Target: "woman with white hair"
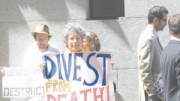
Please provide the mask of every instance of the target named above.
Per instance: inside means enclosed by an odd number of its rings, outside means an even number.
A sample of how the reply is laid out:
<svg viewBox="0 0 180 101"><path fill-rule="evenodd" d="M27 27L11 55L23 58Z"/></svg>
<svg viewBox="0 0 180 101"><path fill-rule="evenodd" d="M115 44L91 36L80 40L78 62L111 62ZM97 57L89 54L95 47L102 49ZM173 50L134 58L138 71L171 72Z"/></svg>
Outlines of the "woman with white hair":
<svg viewBox="0 0 180 101"><path fill-rule="evenodd" d="M85 30L81 25L73 23L69 23L65 26L64 37L64 42L66 45L66 51L69 52L82 52L82 46L83 38L85 35Z"/></svg>

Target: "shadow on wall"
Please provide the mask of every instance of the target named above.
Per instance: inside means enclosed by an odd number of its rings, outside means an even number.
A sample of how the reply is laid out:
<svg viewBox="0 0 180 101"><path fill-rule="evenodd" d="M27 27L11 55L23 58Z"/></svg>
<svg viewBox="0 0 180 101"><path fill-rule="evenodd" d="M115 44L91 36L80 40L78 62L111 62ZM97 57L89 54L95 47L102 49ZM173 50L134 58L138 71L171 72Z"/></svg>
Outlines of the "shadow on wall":
<svg viewBox="0 0 180 101"><path fill-rule="evenodd" d="M32 0L30 1L18 0L10 2L9 2L6 0L1 0L0 9L1 7L1 15L0 20L4 21L3 22L7 21L8 22L16 22L37 21L55 20L64 19L68 19L69 17L66 5L64 1L65 0L50 0L52 1L46 0Z"/></svg>
<svg viewBox="0 0 180 101"><path fill-rule="evenodd" d="M0 66L6 65L4 66L9 66L9 48L11 48L9 44L10 40L8 35L14 35L19 33L21 32L12 33L8 33L10 28L14 29L23 25L26 26L28 26L27 21L29 20L30 22L35 21L50 20L56 20L60 19L60 17L68 18L68 12L64 1L60 0L50 0L52 1L46 0L36 0L26 1L18 0L10 2L6 0L1 0L0 7L1 10L0 15L0 30L1 34L0 39L0 47L1 45L0 52L1 57ZM37 14L41 15L41 16L41 20L40 18L37 18ZM44 19L43 20L42 18L46 18ZM52 5L54 6L49 6ZM32 12L35 11L37 12ZM12 22L13 24L10 23ZM16 26L11 26L14 25ZM21 50L23 49L18 49ZM11 50L13 50L12 48ZM19 23L19 26L18 25Z"/></svg>
<svg viewBox="0 0 180 101"><path fill-rule="evenodd" d="M107 28L110 28L113 32L114 30L114 33L118 34L119 39L123 40L128 49L132 50L132 46L131 48L130 44L127 39L125 35L125 34L121 28L121 27L118 21L114 20L109 20L102 22L105 23L103 24L109 27ZM112 27L112 25L113 25L113 26Z"/></svg>
<svg viewBox="0 0 180 101"><path fill-rule="evenodd" d="M65 0L50 0L52 1L46 0L37 0L25 1L19 0L18 4L16 1L16 4L21 12L24 13L24 17L29 18L30 18L30 20L38 21L39 20L54 20L52 21L56 20L63 19L68 19L69 17L66 5L64 1ZM29 10L30 8L30 14L27 14L27 13ZM32 12L33 14L33 15L31 14ZM45 19L42 19L43 18Z"/></svg>

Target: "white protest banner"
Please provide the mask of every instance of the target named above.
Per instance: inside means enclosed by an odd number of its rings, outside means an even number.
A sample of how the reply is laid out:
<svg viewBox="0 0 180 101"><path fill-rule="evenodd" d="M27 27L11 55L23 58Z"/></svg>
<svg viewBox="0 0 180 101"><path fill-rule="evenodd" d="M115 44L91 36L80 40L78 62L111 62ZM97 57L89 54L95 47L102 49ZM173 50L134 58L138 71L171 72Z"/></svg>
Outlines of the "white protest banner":
<svg viewBox="0 0 180 101"><path fill-rule="evenodd" d="M47 80L45 83L45 87L46 101L115 101L114 98L114 94L112 78L112 74L111 66L110 62L111 58L110 54L106 53L96 52L92 52L88 53L65 53L54 55L48 55L44 56L44 58L46 65L44 72L44 76Z"/></svg>
<svg viewBox="0 0 180 101"><path fill-rule="evenodd" d="M29 68L13 67L9 67L5 69L5 75L3 77L2 84L3 88L2 86L3 97L8 98L12 98L17 97L15 98L26 97L42 96L46 95L44 93L44 80L43 75L41 70L37 68Z"/></svg>
<svg viewBox="0 0 180 101"><path fill-rule="evenodd" d="M44 71L39 70L39 67L35 68L7 68L5 71L5 75L2 82L3 88L3 97L13 98L14 97L40 97L44 96L45 101L115 101L114 96L114 90L113 88L111 64L110 63L111 57L109 53L95 52L91 52L89 53L63 53L54 55L50 54L44 56L45 63L46 65Z"/></svg>

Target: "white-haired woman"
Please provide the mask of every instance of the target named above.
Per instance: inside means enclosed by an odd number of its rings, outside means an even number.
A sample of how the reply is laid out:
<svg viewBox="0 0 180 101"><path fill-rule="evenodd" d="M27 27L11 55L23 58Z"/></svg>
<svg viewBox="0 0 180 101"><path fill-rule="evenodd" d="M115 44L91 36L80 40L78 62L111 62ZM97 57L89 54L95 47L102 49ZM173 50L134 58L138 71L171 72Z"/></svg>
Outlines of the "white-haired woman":
<svg viewBox="0 0 180 101"><path fill-rule="evenodd" d="M85 30L81 25L74 23L69 23L65 26L64 37L64 42L66 45L66 51L69 52L82 52L82 46L83 38L85 35Z"/></svg>
<svg viewBox="0 0 180 101"><path fill-rule="evenodd" d="M65 26L64 35L64 42L66 46L66 52L82 52L82 46L83 38L85 35L85 29L80 25L76 23L69 23ZM40 65L40 69L43 70L44 70L45 66L45 63L43 63Z"/></svg>

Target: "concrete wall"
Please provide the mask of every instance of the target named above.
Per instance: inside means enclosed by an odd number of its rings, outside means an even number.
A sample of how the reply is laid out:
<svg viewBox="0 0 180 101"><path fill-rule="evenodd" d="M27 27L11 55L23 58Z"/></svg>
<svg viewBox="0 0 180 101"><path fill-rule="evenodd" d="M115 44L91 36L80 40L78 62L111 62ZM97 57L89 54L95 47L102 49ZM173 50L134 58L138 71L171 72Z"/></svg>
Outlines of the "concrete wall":
<svg viewBox="0 0 180 101"><path fill-rule="evenodd" d="M0 0L0 66L17 66L21 65L22 57L24 52L29 46L33 45L34 41L30 33L34 30L35 26L40 23L46 23L50 28L50 32L54 35L50 41L50 45L51 44L60 50L64 50L65 46L63 42L63 34L64 26L69 22L76 22L81 24L88 30L97 33L100 39L102 46L102 51L107 51L112 53L112 58L115 63L115 67L113 71L113 78L117 85L117 89L120 97L120 101L138 101L138 79L137 58L136 53L137 41L140 34L142 30L146 27L147 21L146 17L148 11L152 6L157 5L164 5L169 11L170 15L177 13L180 13L180 1L178 0L125 0L125 17L119 19L109 20L86 20L88 17L88 0ZM169 40L167 26L164 31L160 33L160 39L162 42L163 46L165 46ZM0 96L0 101L8 101L8 99L4 99ZM19 99L15 101L20 101Z"/></svg>

